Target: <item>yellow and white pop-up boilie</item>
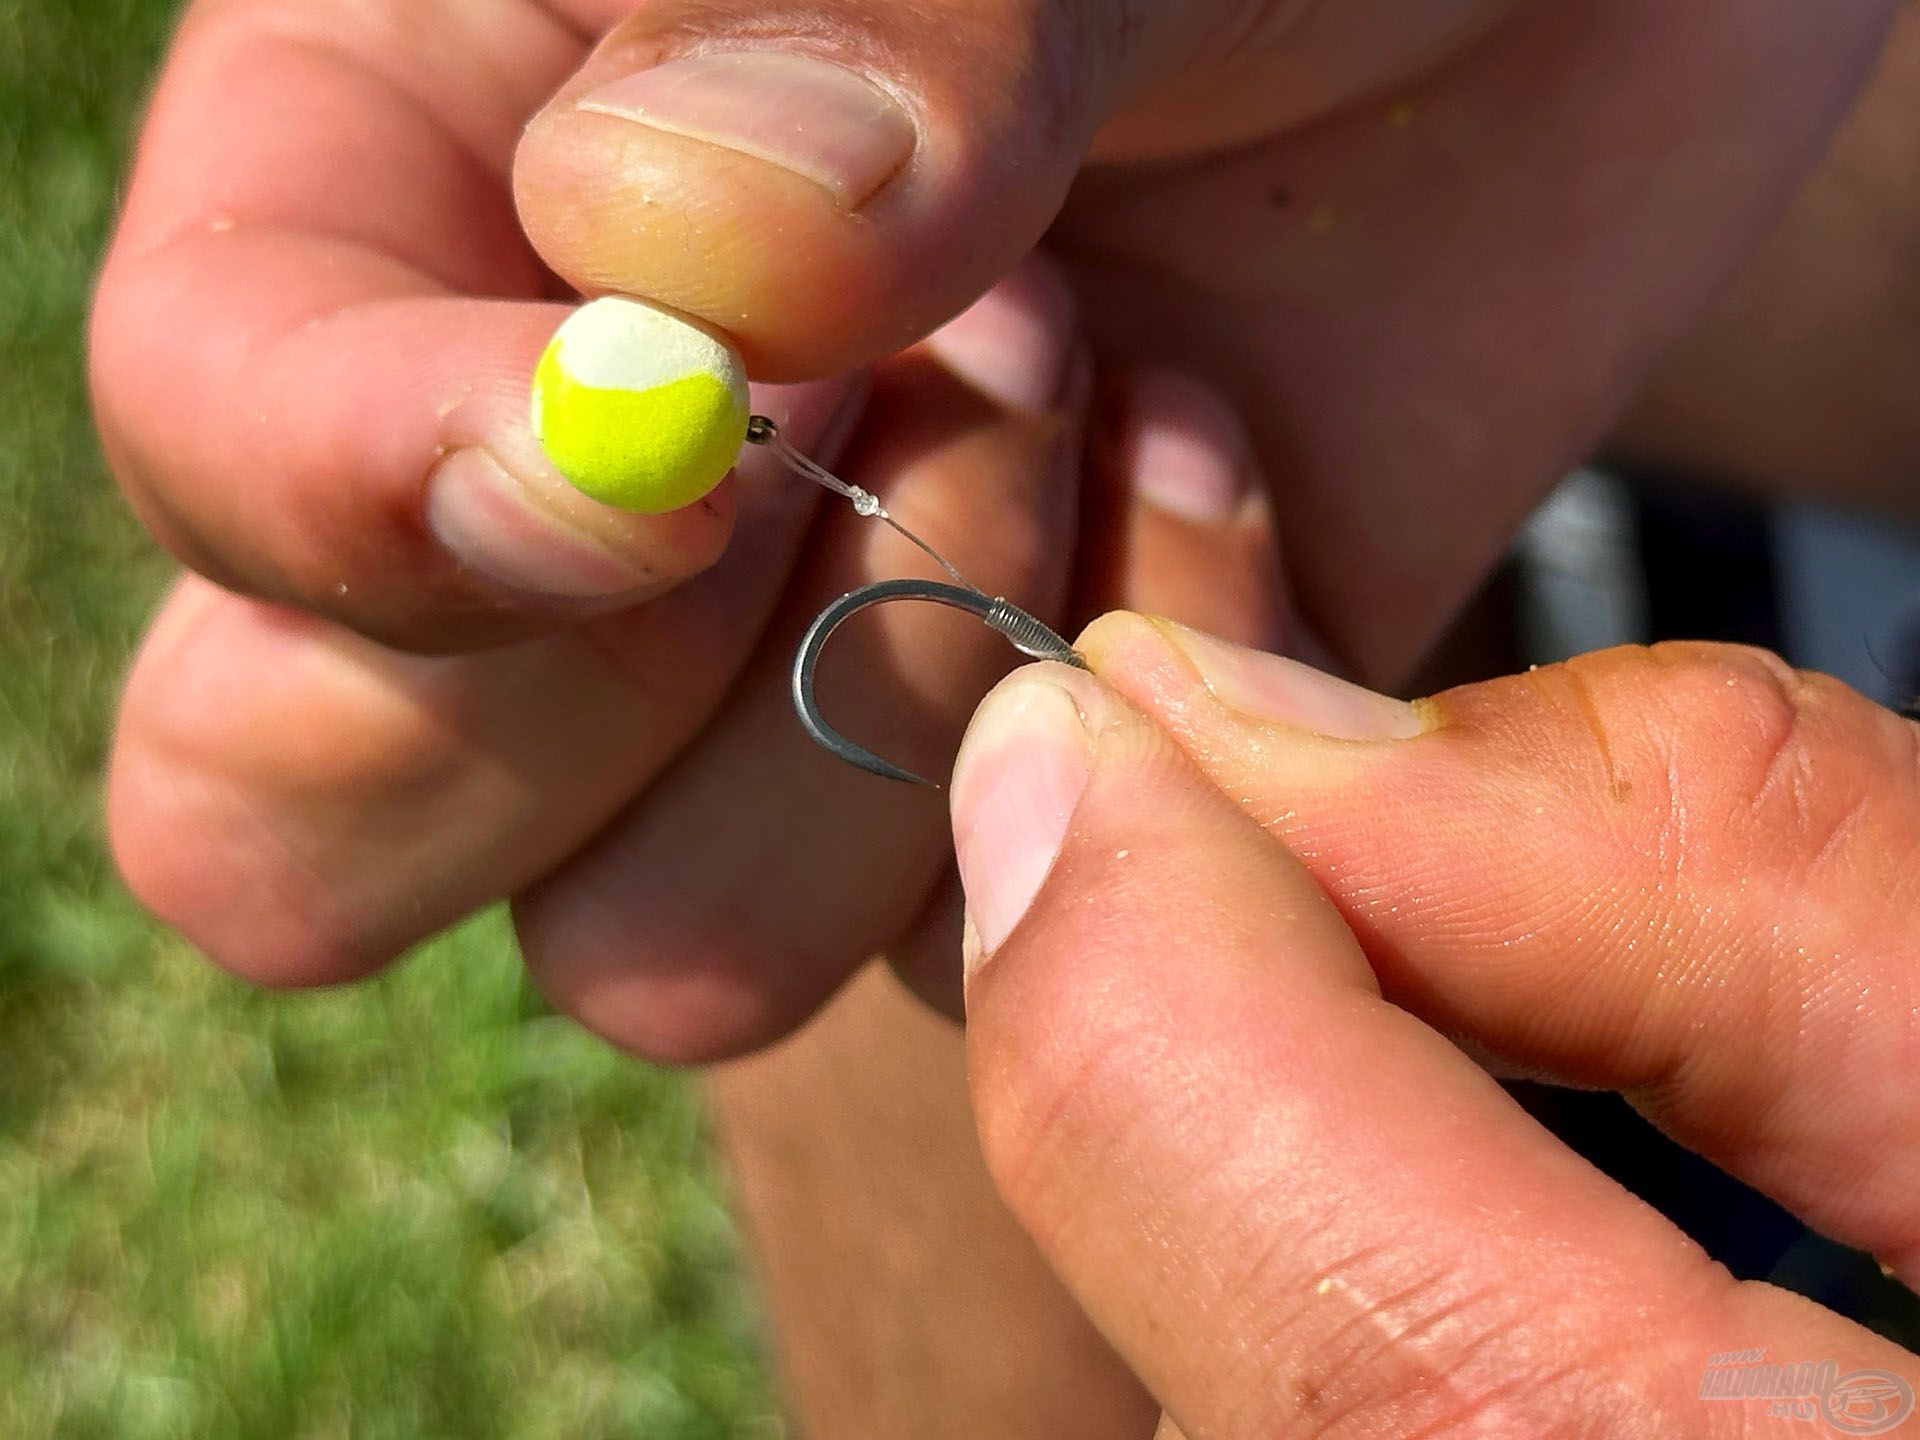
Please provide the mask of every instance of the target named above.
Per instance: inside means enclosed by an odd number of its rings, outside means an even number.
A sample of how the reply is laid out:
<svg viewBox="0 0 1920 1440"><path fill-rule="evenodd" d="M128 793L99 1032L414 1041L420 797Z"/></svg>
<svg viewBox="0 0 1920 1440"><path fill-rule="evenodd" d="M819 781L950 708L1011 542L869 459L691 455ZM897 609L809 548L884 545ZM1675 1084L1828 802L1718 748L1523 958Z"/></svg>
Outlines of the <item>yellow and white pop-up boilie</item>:
<svg viewBox="0 0 1920 1440"><path fill-rule="evenodd" d="M622 298L603 298L586 305L563 323L537 365L532 394L533 431L554 466L575 487L605 504L643 513L662 513L694 503L716 486L733 465L745 440L750 413L745 368L732 348L705 330L664 310Z"/></svg>
<svg viewBox="0 0 1920 1440"><path fill-rule="evenodd" d="M902 599L937 602L976 616L1026 656L1085 667L1073 646L1032 613L979 589L934 547L894 517L877 495L834 474L792 447L771 418L751 415L743 365L730 345L685 319L636 301L610 298L588 303L561 326L537 366L532 397L533 430L554 465L576 488L603 502L637 512L660 513L692 504L718 484L750 441L796 474L850 502L856 514L888 525L943 569L952 582L909 578L880 581L856 588L820 611L796 653L792 684L796 708L809 735L835 755L871 773L896 780L929 783L840 735L820 714L814 693L817 664L826 640L846 618L872 605Z"/></svg>

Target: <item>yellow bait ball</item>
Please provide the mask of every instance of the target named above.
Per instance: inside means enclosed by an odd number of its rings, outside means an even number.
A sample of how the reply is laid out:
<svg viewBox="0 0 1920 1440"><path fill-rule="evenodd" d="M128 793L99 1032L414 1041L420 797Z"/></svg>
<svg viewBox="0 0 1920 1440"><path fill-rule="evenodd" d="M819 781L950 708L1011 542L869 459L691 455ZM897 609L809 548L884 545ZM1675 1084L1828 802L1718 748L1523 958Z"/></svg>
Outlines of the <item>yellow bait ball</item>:
<svg viewBox="0 0 1920 1440"><path fill-rule="evenodd" d="M595 499L629 511L660 513L688 506L709 492L728 472L743 446L750 410L744 369L734 350L705 331L662 310L626 299L604 298L584 306L562 324L537 366L532 390L532 429L551 461L568 482Z"/></svg>

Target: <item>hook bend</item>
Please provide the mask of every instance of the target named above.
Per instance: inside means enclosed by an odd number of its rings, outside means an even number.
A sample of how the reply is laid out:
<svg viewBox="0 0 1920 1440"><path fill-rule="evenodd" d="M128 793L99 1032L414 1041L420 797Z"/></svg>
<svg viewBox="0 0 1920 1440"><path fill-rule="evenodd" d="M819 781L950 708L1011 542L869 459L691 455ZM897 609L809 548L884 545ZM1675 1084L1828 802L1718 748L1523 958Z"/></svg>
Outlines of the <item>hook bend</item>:
<svg viewBox="0 0 1920 1440"><path fill-rule="evenodd" d="M938 789L936 784L888 761L839 733L821 714L816 695L816 673L821 653L834 631L850 617L873 606L898 600L916 600L941 604L969 613L1005 637L1016 650L1032 659L1054 661L1085 669L1085 662L1072 645L1036 617L1009 602L967 587L931 580L910 578L881 581L852 590L824 608L810 625L797 651L792 677L793 704L803 726L814 741L845 762L876 776Z"/></svg>

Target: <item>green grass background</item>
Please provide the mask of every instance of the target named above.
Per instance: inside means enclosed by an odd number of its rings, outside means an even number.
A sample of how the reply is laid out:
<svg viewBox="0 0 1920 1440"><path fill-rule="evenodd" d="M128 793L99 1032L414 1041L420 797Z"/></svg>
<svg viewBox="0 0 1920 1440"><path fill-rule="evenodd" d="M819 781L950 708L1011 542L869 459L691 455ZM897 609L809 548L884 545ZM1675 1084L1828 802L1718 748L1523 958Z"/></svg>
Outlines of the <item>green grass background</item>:
<svg viewBox="0 0 1920 1440"><path fill-rule="evenodd" d="M117 887L101 850L98 784L114 696L130 648L169 571L119 503L97 457L83 390L82 332L89 282L108 227L131 128L176 7L170 0L0 0L0 1437L693 1437L777 1434L696 1105L684 1082L626 1061L544 1011L523 981L499 916L482 918L373 984L322 996L260 996L221 976L147 921Z"/></svg>

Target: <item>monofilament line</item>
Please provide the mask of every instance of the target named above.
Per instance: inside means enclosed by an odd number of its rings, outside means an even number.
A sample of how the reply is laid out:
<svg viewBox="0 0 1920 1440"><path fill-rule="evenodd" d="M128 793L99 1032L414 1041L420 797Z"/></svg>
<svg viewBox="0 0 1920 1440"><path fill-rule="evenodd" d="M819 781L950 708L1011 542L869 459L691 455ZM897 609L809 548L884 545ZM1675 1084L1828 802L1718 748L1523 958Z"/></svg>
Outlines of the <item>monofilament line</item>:
<svg viewBox="0 0 1920 1440"><path fill-rule="evenodd" d="M959 585L980 595L986 595L929 543L895 519L872 492L844 481L796 449L780 435L777 424L766 416L751 416L746 436L748 442L765 448L795 473L850 501L857 514L882 521L932 560Z"/></svg>

